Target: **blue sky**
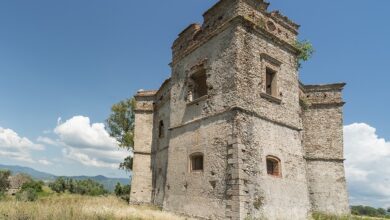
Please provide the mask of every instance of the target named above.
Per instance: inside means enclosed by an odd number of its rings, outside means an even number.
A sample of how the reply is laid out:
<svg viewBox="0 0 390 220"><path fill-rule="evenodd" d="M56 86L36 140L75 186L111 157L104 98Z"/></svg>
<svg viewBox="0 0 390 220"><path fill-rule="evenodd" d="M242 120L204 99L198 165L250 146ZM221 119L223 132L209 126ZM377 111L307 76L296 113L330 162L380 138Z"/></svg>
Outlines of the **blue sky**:
<svg viewBox="0 0 390 220"><path fill-rule="evenodd" d="M0 129L19 143L17 155L12 149L0 155L0 163L24 165L61 175L100 174L111 176L126 176L127 174L110 166L115 161L99 161L114 147L105 136L99 143L90 143L81 136L84 131L93 136L104 135L102 124L109 114L111 105L134 94L139 89L156 89L170 74L171 45L177 36L189 23L202 22L202 13L216 2L216 0L170 0L166 1L84 0L55 1L51 0L2 0L0 4ZM368 187L368 179L377 179L377 183L383 183L390 174L386 169L375 170L375 161L361 166L357 158L367 150L376 152L378 143L383 148L377 159L389 165L390 149L390 126L388 114L390 88L388 84L390 77L387 66L390 56L389 1L379 0L370 4L366 1L315 1L309 0L279 1L273 0L270 9L278 9L301 25L300 38L311 40L316 50L315 56L301 68L301 80L308 84L348 82L345 92L345 123L347 131L346 144L346 157L356 164L347 164L347 170L353 170L349 182L352 202L372 204L379 206L390 205L390 188L385 186L382 193L367 192L363 195L357 186ZM358 143L366 143L367 147L358 152L355 148L354 137L362 137L365 130L369 138ZM71 148L68 142L73 136L87 147ZM86 149L90 145L101 147L99 151L89 153ZM95 166L86 166L88 161L96 162ZM112 147L102 150L102 145ZM113 155L118 159L122 155ZM23 142L24 138L31 142ZM35 150L25 150L29 147Z"/></svg>

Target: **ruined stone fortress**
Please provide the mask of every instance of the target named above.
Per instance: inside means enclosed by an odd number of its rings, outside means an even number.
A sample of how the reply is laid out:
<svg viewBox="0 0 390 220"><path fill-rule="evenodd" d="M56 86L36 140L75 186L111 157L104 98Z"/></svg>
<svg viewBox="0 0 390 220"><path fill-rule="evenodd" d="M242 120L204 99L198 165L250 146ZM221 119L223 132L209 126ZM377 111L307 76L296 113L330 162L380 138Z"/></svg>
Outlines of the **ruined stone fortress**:
<svg viewBox="0 0 390 220"><path fill-rule="evenodd" d="M134 171L131 193L131 203L145 203L157 205L165 210L206 219L308 219L311 213L320 212L341 215L350 213L344 168L343 149L343 106L342 91L345 84L305 85L299 81L297 64L299 52L295 46L299 26L277 11L267 11L269 4L261 0L221 0L204 14L204 23L191 25L181 32L173 44L172 77L165 81L158 91L139 91L136 96Z"/></svg>

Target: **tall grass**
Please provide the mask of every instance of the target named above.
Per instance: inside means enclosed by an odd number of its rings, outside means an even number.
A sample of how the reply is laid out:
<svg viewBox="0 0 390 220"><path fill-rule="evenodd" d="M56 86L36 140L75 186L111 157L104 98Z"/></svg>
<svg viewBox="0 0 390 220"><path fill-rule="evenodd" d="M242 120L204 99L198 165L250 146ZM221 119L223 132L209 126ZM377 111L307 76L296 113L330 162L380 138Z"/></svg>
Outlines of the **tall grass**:
<svg viewBox="0 0 390 220"><path fill-rule="evenodd" d="M319 213L314 213L312 216L314 220L384 220L384 218L367 217L359 216L335 216Z"/></svg>
<svg viewBox="0 0 390 220"><path fill-rule="evenodd" d="M53 195L48 197L44 197L35 202L20 202L10 199L0 202L0 220L142 220L146 219L163 220L184 220L185 218L161 211L155 208L149 207L140 207L130 206L121 200L113 196L101 197L94 197L63 194L65 195Z"/></svg>

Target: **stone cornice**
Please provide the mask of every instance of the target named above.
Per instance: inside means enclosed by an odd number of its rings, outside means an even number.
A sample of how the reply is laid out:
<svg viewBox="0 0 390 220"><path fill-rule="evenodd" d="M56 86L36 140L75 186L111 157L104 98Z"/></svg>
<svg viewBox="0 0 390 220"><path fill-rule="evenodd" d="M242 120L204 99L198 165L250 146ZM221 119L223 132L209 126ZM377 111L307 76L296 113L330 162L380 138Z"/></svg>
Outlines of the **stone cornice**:
<svg viewBox="0 0 390 220"><path fill-rule="evenodd" d="M291 129L297 131L301 131L304 129L294 126L295 125L290 125L286 123L269 118L265 116L263 116L253 111L244 109L244 108L237 106L228 109L224 111L218 112L211 115L206 116L193 120L184 123L176 126L170 127L169 130L173 130L190 125L201 121L210 118L215 117L233 112L238 111L245 114L256 117L274 124Z"/></svg>
<svg viewBox="0 0 390 220"><path fill-rule="evenodd" d="M134 151L134 154L145 155L150 155L153 153L149 152L139 151Z"/></svg>
<svg viewBox="0 0 390 220"><path fill-rule="evenodd" d="M311 104L307 107L310 109L315 108L320 108L337 107L341 107L345 105L347 103L343 102L329 102L325 103L309 103Z"/></svg>
<svg viewBox="0 0 390 220"><path fill-rule="evenodd" d="M183 48L183 52L181 52L174 57L171 65L172 67L185 57L200 47L225 30L232 25L242 25L246 28L251 30L269 39L274 41L274 43L278 45L295 54L299 54L299 50L296 47L289 43L277 37L263 28L259 25L248 19L243 16L239 15L227 21L221 25L213 31L205 34L201 40L191 45L186 48Z"/></svg>
<svg viewBox="0 0 390 220"><path fill-rule="evenodd" d="M133 111L137 114L149 114L154 113L154 110L152 109L136 109Z"/></svg>
<svg viewBox="0 0 390 220"><path fill-rule="evenodd" d="M342 91L344 88L346 84L347 83L333 83L335 84L331 84L315 85L303 85L304 92L318 92L335 91Z"/></svg>
<svg viewBox="0 0 390 220"><path fill-rule="evenodd" d="M152 97L156 95L157 91L158 90L148 90L144 91L140 90L140 92L139 90L135 96L134 96L135 98L140 97Z"/></svg>
<svg viewBox="0 0 390 220"><path fill-rule="evenodd" d="M331 158L315 157L310 157L304 156L304 159L307 161L316 161L331 162L343 162L346 160L343 158Z"/></svg>

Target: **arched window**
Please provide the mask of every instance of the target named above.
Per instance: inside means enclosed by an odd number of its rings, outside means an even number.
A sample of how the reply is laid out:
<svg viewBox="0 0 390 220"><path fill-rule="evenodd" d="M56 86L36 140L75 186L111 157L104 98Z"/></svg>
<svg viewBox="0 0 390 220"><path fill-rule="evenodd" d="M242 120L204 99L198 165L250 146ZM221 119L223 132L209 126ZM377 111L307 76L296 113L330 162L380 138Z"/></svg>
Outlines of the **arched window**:
<svg viewBox="0 0 390 220"><path fill-rule="evenodd" d="M159 138L163 138L164 136L164 122L161 120L159 123Z"/></svg>
<svg viewBox="0 0 390 220"><path fill-rule="evenodd" d="M281 167L281 162L279 158L272 156L267 156L266 160L267 170L267 174L273 176L280 177L282 176Z"/></svg>
<svg viewBox="0 0 390 220"><path fill-rule="evenodd" d="M204 167L204 158L202 153L195 153L190 156L190 171L203 171Z"/></svg>

